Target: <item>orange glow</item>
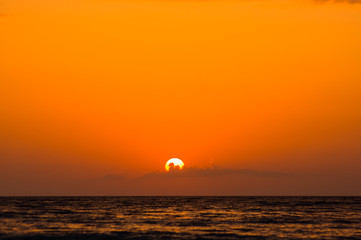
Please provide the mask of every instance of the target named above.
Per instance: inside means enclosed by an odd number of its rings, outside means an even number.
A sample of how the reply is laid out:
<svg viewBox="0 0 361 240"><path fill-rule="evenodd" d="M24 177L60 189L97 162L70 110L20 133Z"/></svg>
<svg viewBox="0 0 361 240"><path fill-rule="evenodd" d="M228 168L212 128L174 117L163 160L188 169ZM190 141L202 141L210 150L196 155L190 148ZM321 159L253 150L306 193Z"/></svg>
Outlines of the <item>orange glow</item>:
<svg viewBox="0 0 361 240"><path fill-rule="evenodd" d="M173 158L169 160L168 160L165 165L165 167L166 171L170 171L170 169L177 169L178 166L180 171L181 170L183 170L181 169L185 166L184 165L183 161L177 158Z"/></svg>
<svg viewBox="0 0 361 240"><path fill-rule="evenodd" d="M332 176L342 191L357 183L361 186L361 41L361 5L359 1L287 0L221 0L203 1L191 0L78 0L74 1L52 0L0 0L0 192L15 189L10 195L22 190L53 194L51 186L62 185L65 192L73 186L88 192L94 191L93 184L83 184L83 179L95 179L110 174L136 178L151 172L163 170L164 160L173 155L186 160L187 167L182 170L183 174L194 166L215 166L226 169L258 169L262 171L280 171L301 176ZM289 181L280 181L273 185L282 186L285 194L294 190ZM213 184L222 190L231 185L215 179ZM148 188L140 185L140 193L156 187L163 189L161 183ZM190 185L185 191L197 191L193 179L189 179ZM317 189L334 189L325 181ZM258 181L252 181L243 188L253 189ZM307 190L305 182L313 182L304 178L299 185ZM266 189L259 180L259 189ZM114 184L114 191L123 191ZM197 171L189 170L187 177Z"/></svg>

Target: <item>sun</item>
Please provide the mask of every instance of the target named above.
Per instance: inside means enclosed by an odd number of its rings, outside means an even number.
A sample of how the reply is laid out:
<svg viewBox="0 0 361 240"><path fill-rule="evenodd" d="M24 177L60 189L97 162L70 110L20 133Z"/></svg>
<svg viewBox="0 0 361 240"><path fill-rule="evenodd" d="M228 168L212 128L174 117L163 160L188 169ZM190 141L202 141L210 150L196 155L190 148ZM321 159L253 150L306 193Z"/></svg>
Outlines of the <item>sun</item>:
<svg viewBox="0 0 361 240"><path fill-rule="evenodd" d="M172 158L170 159L166 162L165 167L166 171L170 171L170 170L179 168L180 171L184 166L184 165L183 161L177 158Z"/></svg>

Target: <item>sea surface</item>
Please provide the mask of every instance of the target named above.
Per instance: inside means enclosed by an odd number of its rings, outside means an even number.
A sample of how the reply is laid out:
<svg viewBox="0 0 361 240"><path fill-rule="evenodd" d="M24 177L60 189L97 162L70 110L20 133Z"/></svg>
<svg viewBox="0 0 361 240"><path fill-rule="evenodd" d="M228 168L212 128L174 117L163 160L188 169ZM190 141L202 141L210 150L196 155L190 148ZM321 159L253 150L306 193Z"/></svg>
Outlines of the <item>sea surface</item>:
<svg viewBox="0 0 361 240"><path fill-rule="evenodd" d="M0 239L361 239L361 197L1 197L0 202Z"/></svg>

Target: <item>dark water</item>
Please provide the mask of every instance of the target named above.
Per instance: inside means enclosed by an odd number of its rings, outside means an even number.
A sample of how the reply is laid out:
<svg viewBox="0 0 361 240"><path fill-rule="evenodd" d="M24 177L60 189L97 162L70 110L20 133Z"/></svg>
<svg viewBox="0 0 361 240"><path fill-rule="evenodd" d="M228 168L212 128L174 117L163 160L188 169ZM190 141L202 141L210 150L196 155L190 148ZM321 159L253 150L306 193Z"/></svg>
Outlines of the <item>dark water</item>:
<svg viewBox="0 0 361 240"><path fill-rule="evenodd" d="M8 197L0 199L0 239L241 239L309 239L313 238L322 239L361 239L361 197Z"/></svg>

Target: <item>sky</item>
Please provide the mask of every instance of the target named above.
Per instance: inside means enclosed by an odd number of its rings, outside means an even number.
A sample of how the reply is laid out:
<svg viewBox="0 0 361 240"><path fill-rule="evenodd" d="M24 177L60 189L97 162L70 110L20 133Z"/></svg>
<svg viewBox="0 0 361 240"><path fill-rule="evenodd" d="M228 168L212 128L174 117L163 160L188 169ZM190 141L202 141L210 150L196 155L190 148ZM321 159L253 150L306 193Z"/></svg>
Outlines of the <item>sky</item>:
<svg viewBox="0 0 361 240"><path fill-rule="evenodd" d="M218 0L201 1L161 0L53 0L0 0L0 196L35 195L361 195L361 82L361 2L357 0L344 1ZM186 166L179 172L164 173L164 164L171 158L181 158Z"/></svg>

